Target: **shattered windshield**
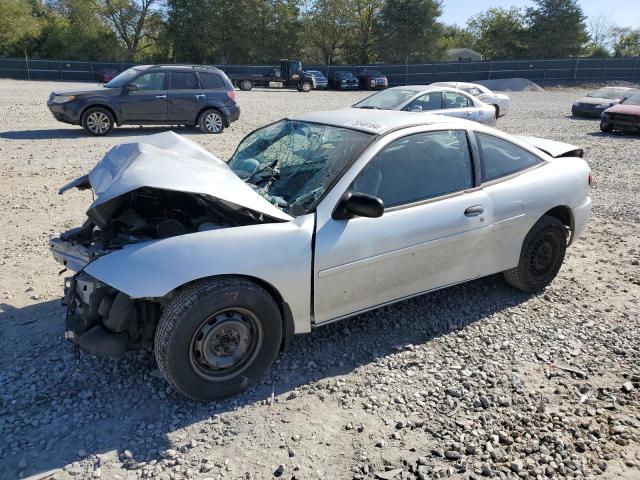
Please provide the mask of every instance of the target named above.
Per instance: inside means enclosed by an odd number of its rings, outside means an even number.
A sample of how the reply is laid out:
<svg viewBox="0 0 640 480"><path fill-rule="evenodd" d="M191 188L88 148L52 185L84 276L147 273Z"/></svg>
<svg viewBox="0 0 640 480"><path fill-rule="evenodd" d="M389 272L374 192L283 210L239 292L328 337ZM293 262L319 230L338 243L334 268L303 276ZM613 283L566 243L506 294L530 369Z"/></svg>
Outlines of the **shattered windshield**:
<svg viewBox="0 0 640 480"><path fill-rule="evenodd" d="M346 167L361 153L372 138L371 134L338 127L297 121L285 120L263 128L252 133L241 142L228 164L235 173L253 187L261 196L293 216L307 213L308 209L327 189Z"/></svg>
<svg viewBox="0 0 640 480"><path fill-rule="evenodd" d="M384 90L371 96L354 105L355 108L364 108L390 110L396 109L418 93L415 90L395 89Z"/></svg>
<svg viewBox="0 0 640 480"><path fill-rule="evenodd" d="M613 89L609 89L605 88L601 89L595 91L588 94L587 93L587 97L593 98L616 99L621 98L624 93L624 91Z"/></svg>

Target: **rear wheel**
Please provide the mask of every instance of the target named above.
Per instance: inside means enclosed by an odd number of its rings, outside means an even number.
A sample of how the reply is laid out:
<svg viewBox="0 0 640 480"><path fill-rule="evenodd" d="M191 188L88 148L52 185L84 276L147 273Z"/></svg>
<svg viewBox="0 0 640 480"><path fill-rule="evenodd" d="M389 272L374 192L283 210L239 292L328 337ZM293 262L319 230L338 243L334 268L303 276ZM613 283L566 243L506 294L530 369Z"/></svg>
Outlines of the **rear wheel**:
<svg viewBox="0 0 640 480"><path fill-rule="evenodd" d="M608 122L606 120L602 119L600 125L600 130L603 132L609 133L610 132L613 130L612 125Z"/></svg>
<svg viewBox="0 0 640 480"><path fill-rule="evenodd" d="M218 110L214 109L208 109L201 113L198 122L199 129L203 132L209 134L218 134L223 132L225 127L224 122L224 118Z"/></svg>
<svg viewBox="0 0 640 480"><path fill-rule="evenodd" d="M524 241L518 266L504 272L505 279L514 287L527 292L535 292L541 290L553 281L560 269L564 259L567 242L567 231L564 225L555 217L545 215L531 228Z"/></svg>
<svg viewBox="0 0 640 480"><path fill-rule="evenodd" d="M159 369L166 380L180 393L197 400L212 400L225 398L241 392L255 385L272 365L278 354L282 338L282 320L279 309L272 297L262 288L252 282L241 279L208 279L199 282L182 292L171 302L160 318L155 336L155 354Z"/></svg>
<svg viewBox="0 0 640 480"><path fill-rule="evenodd" d="M243 80L240 84L240 89L243 91L248 91L252 90L253 86L253 82L249 80Z"/></svg>
<svg viewBox="0 0 640 480"><path fill-rule="evenodd" d="M103 136L107 135L112 131L115 122L112 113L101 107L94 107L86 110L83 114L81 120L81 125L86 132L92 135L99 136Z"/></svg>

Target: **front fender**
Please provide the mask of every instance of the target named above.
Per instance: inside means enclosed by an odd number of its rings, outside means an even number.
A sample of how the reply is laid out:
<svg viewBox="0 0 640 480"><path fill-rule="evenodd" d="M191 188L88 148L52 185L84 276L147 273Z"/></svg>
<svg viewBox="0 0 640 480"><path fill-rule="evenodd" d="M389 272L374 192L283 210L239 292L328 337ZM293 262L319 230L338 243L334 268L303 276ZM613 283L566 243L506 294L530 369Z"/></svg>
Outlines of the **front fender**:
<svg viewBox="0 0 640 480"><path fill-rule="evenodd" d="M311 319L311 274L312 240L315 218L313 214L300 216L289 222L267 223L201 232L133 245L98 258L85 267L84 271L101 281L134 298L162 298L177 288L195 280L218 275L243 275L257 278L273 286L289 306L295 323L295 333L304 333L310 331Z"/></svg>

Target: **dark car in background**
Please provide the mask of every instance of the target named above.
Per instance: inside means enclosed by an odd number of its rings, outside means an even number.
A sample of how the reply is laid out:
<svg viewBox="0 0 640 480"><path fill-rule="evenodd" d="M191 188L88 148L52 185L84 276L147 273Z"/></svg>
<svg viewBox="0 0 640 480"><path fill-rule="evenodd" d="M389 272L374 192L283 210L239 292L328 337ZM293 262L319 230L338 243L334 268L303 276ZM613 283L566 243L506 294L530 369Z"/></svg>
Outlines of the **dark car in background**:
<svg viewBox="0 0 640 480"><path fill-rule="evenodd" d="M604 110L617 104L629 97L640 92L636 89L625 87L615 87L607 86L589 93L575 102L572 107L572 113L574 116L599 118Z"/></svg>
<svg viewBox="0 0 640 480"><path fill-rule="evenodd" d="M87 133L100 136L109 134L115 125L178 125L197 126L205 133L219 133L239 118L240 110L236 103L236 93L225 73L214 67L190 65L142 65L128 69L106 84L83 89L76 89L68 91L55 91L51 93L47 104L56 119L62 122L82 126Z"/></svg>
<svg viewBox="0 0 640 480"><path fill-rule="evenodd" d="M380 72L375 70L371 70L365 69L360 72L357 77L359 82L359 87L365 90L386 89L388 86L388 79Z"/></svg>
<svg viewBox="0 0 640 480"><path fill-rule="evenodd" d="M605 110L602 114L600 128L604 132L610 132L614 130L633 132L640 132L640 92L634 95L625 99L618 104Z"/></svg>
<svg viewBox="0 0 640 480"><path fill-rule="evenodd" d="M329 84L328 78L321 72L317 70L307 70L305 73L309 75L313 78L314 89L327 89Z"/></svg>
<svg viewBox="0 0 640 480"><path fill-rule="evenodd" d="M110 81L116 77L120 73L117 69L111 68L103 68L96 71L95 74L96 80L102 83L106 83Z"/></svg>
<svg viewBox="0 0 640 480"><path fill-rule="evenodd" d="M358 80L351 71L336 71L331 73L329 83L332 88L339 90L357 90L359 86Z"/></svg>

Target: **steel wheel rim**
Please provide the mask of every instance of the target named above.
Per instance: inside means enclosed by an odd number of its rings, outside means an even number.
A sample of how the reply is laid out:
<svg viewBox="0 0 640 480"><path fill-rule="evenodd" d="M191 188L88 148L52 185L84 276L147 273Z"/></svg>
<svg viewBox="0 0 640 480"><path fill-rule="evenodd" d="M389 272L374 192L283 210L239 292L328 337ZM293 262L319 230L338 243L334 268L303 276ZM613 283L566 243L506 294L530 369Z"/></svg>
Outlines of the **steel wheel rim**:
<svg viewBox="0 0 640 480"><path fill-rule="evenodd" d="M87 127L91 132L99 134L105 133L109 129L110 121L108 117L105 113L101 112L93 112L88 116L86 121Z"/></svg>
<svg viewBox="0 0 640 480"><path fill-rule="evenodd" d="M302 86L303 91L305 92L309 92L311 90L311 86L307 83L304 83Z"/></svg>
<svg viewBox="0 0 640 480"><path fill-rule="evenodd" d="M205 118L205 127L209 132L216 133L220 132L222 128L222 118L218 114L214 113L209 113Z"/></svg>
<svg viewBox="0 0 640 480"><path fill-rule="evenodd" d="M557 249L556 240L552 234L547 233L537 239L531 252L529 263L529 270L532 276L539 278L545 277L551 271L557 256Z"/></svg>
<svg viewBox="0 0 640 480"><path fill-rule="evenodd" d="M210 381L224 381L239 374L250 365L257 355L263 340L263 331L256 315L251 311L241 308L231 308L221 310L206 318L195 331L190 343L190 361L197 374Z"/></svg>

